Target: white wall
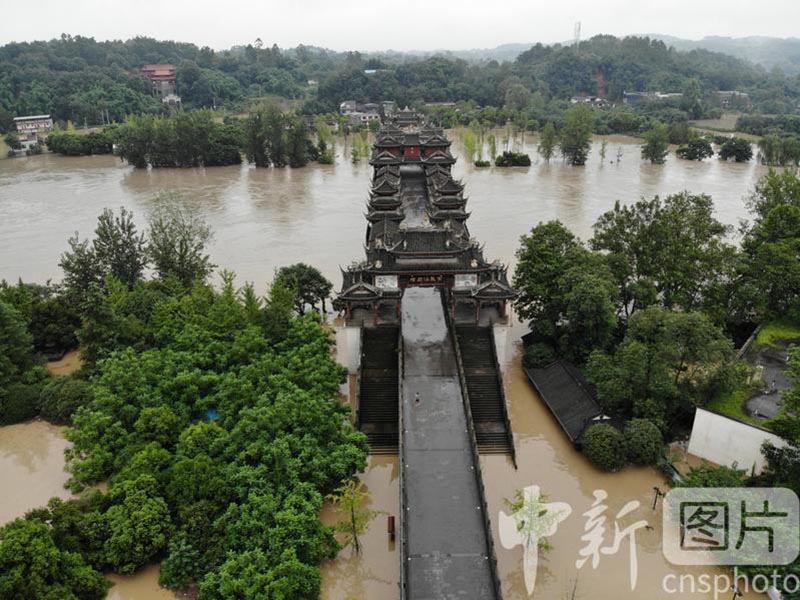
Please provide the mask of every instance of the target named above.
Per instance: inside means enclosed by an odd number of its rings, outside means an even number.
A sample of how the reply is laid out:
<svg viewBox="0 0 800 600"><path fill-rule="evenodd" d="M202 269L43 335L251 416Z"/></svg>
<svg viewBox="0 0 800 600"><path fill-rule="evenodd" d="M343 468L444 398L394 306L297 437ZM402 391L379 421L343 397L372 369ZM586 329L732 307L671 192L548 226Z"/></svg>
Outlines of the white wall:
<svg viewBox="0 0 800 600"><path fill-rule="evenodd" d="M336 354L337 362L348 369L348 372L352 374L357 372L360 365L360 327L354 327L345 326L336 329Z"/></svg>
<svg viewBox="0 0 800 600"><path fill-rule="evenodd" d="M689 453L719 465L731 467L735 462L738 469L744 469L749 473L755 466L755 473L760 473L766 463L760 449L764 441L769 441L776 446L784 446L785 442L775 434L739 421L697 408L688 449Z"/></svg>

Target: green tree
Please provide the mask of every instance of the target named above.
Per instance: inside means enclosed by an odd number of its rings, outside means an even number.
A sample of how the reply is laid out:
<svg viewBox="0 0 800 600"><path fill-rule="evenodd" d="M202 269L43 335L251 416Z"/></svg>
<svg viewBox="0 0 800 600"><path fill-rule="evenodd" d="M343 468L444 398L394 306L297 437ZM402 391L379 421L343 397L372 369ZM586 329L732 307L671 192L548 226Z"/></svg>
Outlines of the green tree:
<svg viewBox="0 0 800 600"><path fill-rule="evenodd" d="M632 419L626 424L624 434L627 450L627 457L630 462L643 465L656 464L663 454L663 437L657 425L646 419Z"/></svg>
<svg viewBox="0 0 800 600"><path fill-rule="evenodd" d="M651 306L632 315L623 341L611 356L596 351L590 356L587 366L587 377L596 387L600 403L607 414L646 418L670 427L690 419L695 407L709 401L717 391L728 389L738 381L732 343L705 315L695 312L673 312L657 306Z"/></svg>
<svg viewBox="0 0 800 600"><path fill-rule="evenodd" d="M345 546L352 545L356 553L360 555L361 547L359 537L365 533L370 522L382 512L365 508L371 499L369 493L361 480L351 480L335 490L333 494L329 495L330 500L343 518L335 527L337 531L346 535Z"/></svg>
<svg viewBox="0 0 800 600"><path fill-rule="evenodd" d="M71 376L55 377L45 385L38 400L39 410L42 417L50 422L58 424L70 424L73 413L79 408L89 403L92 396L89 384L84 380Z"/></svg>
<svg viewBox="0 0 800 600"><path fill-rule="evenodd" d="M681 145L676 151L676 155L680 158L688 160L696 160L701 161L714 155L713 149L710 143L706 140L702 138L695 138L690 140L685 144Z"/></svg>
<svg viewBox="0 0 800 600"><path fill-rule="evenodd" d="M564 123L559 134L559 144L562 155L569 164L577 166L585 164L591 145L591 137L594 130L595 118L593 110L585 104L579 102L564 113Z"/></svg>
<svg viewBox="0 0 800 600"><path fill-rule="evenodd" d="M749 162L753 156L753 151L750 141L740 138L729 138L720 146L719 155L721 159L726 160L732 159L736 162Z"/></svg>
<svg viewBox="0 0 800 600"><path fill-rule="evenodd" d="M608 424L600 423L589 426L581 437L582 451L593 464L604 471L616 471L622 468L626 462L626 447L625 438L617 429Z"/></svg>
<svg viewBox="0 0 800 600"><path fill-rule="evenodd" d="M105 209L99 217L92 246L95 257L100 268L105 275L111 275L131 288L141 277L143 271L147 264L146 240L144 234L139 234L133 218L133 214L121 206L119 216L115 216L112 210Z"/></svg>
<svg viewBox="0 0 800 600"><path fill-rule="evenodd" d="M22 148L22 145L17 134L14 132L8 132L4 137L4 141L7 146L12 150L18 150Z"/></svg>
<svg viewBox="0 0 800 600"><path fill-rule="evenodd" d="M668 129L665 124L659 123L651 129L643 134L645 142L642 147L641 153L643 159L649 160L654 164L663 164L668 153L669 139Z"/></svg>
<svg viewBox="0 0 800 600"><path fill-rule="evenodd" d="M760 291L756 296L754 310L758 316L800 318L800 262L796 258L800 249L800 176L791 170L780 172L771 170L757 184L748 204L755 217L753 222L744 231L742 246L745 259L742 268L744 282Z"/></svg>
<svg viewBox="0 0 800 600"><path fill-rule="evenodd" d="M18 519L0 528L0 596L12 600L39 598L58 598L68 600L101 600L112 585L101 574L86 564L79 553L60 550L54 542L50 529L46 523L35 520Z"/></svg>
<svg viewBox="0 0 800 600"><path fill-rule="evenodd" d="M195 281L204 281L214 268L207 253L207 246L213 239L212 231L198 211L182 204L175 195L161 194L157 199L157 205L151 214L149 222L149 238L148 253L157 274L163 279L174 277L188 287Z"/></svg>
<svg viewBox="0 0 800 600"><path fill-rule="evenodd" d="M727 313L726 307L717 307L718 299L730 278L729 274L736 255L735 249L724 241L729 229L714 217L712 200L709 196L681 193L662 199L657 197L625 206L616 203L613 209L600 216L594 226L594 236L590 242L592 248L605 253L618 288L621 302L620 313L627 318L641 308L657 302L667 307L680 307L687 310L703 307L712 314Z"/></svg>
<svg viewBox="0 0 800 600"><path fill-rule="evenodd" d="M109 495L114 504L106 513L106 517L110 535L105 544L106 559L115 571L126 574L132 573L138 568L154 560L156 556L166 548L171 526L169 508L163 498L157 495L156 481L152 476L143 475L134 480L122 482L119 487L110 489Z"/></svg>
<svg viewBox="0 0 800 600"><path fill-rule="evenodd" d="M194 581L199 571L200 554L183 536L170 541L167 558L160 565L159 583L167 587L181 589L185 588Z"/></svg>
<svg viewBox="0 0 800 600"><path fill-rule="evenodd" d="M548 164L553 155L557 144L557 135L554 124L549 121L542 130L538 147L538 152Z"/></svg>
<svg viewBox="0 0 800 600"><path fill-rule="evenodd" d="M33 350L33 339L27 328L27 324L22 315L13 307L0 299L0 398L1 400L4 388L21 377L34 363Z"/></svg>
<svg viewBox="0 0 800 600"><path fill-rule="evenodd" d="M280 268L276 274L276 280L281 282L283 286L295 291L295 306L298 313L303 313L307 305L315 309L319 303L321 312L325 312L326 300L330 295L333 285L315 268L303 263L298 263L293 265Z"/></svg>

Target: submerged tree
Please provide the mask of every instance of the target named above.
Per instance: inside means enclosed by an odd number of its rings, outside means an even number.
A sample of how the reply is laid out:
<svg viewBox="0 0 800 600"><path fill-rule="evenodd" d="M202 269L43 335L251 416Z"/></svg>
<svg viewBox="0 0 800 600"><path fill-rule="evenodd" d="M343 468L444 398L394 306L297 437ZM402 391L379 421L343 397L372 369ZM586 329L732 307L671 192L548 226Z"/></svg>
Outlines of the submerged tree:
<svg viewBox="0 0 800 600"><path fill-rule="evenodd" d="M667 125L659 123L651 129L643 134L645 142L642 147L641 153L643 159L648 160L654 164L663 164L668 153L669 145L669 135Z"/></svg>
<svg viewBox="0 0 800 600"><path fill-rule="evenodd" d="M563 156L570 165L580 166L585 164L591 145L591 136L594 130L595 116L593 110L585 104L580 103L566 110L564 124L560 132L559 145Z"/></svg>
<svg viewBox="0 0 800 600"><path fill-rule="evenodd" d="M548 122L542 131L538 147L538 151L545 161L545 162L549 162L554 153L557 142L557 136L555 128L552 122Z"/></svg>
<svg viewBox="0 0 800 600"><path fill-rule="evenodd" d="M346 536L345 546L352 545L356 553L360 555L361 547L359 537L365 533L371 521L377 516L384 513L381 511L366 509L370 499L370 494L361 480L351 479L343 485L337 488L334 493L328 496L331 501L344 518L335 525L336 531Z"/></svg>

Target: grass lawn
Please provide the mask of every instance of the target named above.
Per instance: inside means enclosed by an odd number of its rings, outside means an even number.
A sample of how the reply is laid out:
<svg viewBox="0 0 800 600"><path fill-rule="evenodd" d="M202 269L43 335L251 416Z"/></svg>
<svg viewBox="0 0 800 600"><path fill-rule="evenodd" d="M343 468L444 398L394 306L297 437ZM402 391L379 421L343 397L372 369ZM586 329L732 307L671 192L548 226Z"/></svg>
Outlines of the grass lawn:
<svg viewBox="0 0 800 600"><path fill-rule="evenodd" d="M800 323L787 321L778 320L764 323L754 342L755 348L774 345L781 340L800 340Z"/></svg>
<svg viewBox="0 0 800 600"><path fill-rule="evenodd" d="M769 421L754 418L747 414L744 409L744 403L748 396L749 387L746 386L732 391L717 395L706 407L710 410L759 427L769 428Z"/></svg>

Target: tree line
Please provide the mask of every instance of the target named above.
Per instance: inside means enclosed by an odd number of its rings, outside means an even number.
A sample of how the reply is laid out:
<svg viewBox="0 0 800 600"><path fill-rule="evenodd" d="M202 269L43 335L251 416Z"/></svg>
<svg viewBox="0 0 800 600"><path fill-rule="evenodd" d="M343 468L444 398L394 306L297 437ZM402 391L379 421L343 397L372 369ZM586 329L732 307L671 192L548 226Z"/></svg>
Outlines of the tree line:
<svg viewBox="0 0 800 600"><path fill-rule="evenodd" d="M305 46L288 49L244 45L221 51L194 45L141 37L125 41L98 42L91 38L64 35L60 39L0 46L0 132L10 129L13 115L52 113L57 120L93 125L120 122L129 114L163 114L169 110L150 94L150 82L138 71L144 63L160 62L177 64L177 85L184 107L246 109L256 97L275 96L301 102L305 114L333 113L346 98L361 101L395 100L399 103L420 106L427 102L467 102L477 106L521 112L530 120L538 120L575 94L602 95L619 104L624 91L683 91L685 99L674 108L695 119L720 109L714 91L736 89L749 93L751 103L741 108L775 114L792 114L799 103L800 78L769 72L744 61L722 54L700 50L679 53L662 42L643 37L596 36L575 46L537 44L513 61L474 63L442 56L422 58L400 55L363 55L357 52L336 52Z"/></svg>
<svg viewBox="0 0 800 600"><path fill-rule="evenodd" d="M220 122L212 111L204 110L179 112L170 116L139 115L128 117L124 123L105 127L102 131L85 134L56 131L47 138L46 143L51 151L70 156L111 153L114 148L117 155L136 168L203 167L241 164L243 151L249 160L258 167L303 167L310 161L333 162L333 151L328 146L330 134L323 131L325 124L320 123L312 130L301 116L282 112L276 105L256 109L243 121ZM312 135L319 139L315 144Z"/></svg>

